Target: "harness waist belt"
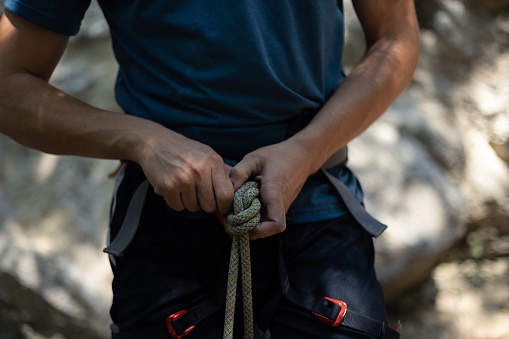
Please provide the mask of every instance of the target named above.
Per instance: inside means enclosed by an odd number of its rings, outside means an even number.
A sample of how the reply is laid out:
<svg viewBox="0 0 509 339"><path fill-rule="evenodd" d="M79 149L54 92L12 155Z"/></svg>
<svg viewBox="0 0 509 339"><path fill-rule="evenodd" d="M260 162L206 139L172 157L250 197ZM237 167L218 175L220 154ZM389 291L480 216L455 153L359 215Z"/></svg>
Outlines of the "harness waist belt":
<svg viewBox="0 0 509 339"><path fill-rule="evenodd" d="M327 169L336 166L346 164L348 156L346 145L330 157L323 166L321 170L334 187L345 203L346 206L358 223L369 233L374 237L377 237L388 227L374 218L369 214L344 183L327 172ZM116 256L121 256L127 248L134 237L138 227L149 186L148 180L143 180L134 193L129 204L124 220L118 233L113 240L103 251Z"/></svg>

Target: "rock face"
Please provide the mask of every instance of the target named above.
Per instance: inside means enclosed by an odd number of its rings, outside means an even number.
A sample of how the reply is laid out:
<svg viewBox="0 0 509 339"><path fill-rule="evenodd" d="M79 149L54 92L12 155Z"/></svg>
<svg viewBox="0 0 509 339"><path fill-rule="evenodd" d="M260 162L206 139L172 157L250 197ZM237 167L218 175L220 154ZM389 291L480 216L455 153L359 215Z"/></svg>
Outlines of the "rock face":
<svg viewBox="0 0 509 339"><path fill-rule="evenodd" d="M115 161L102 161L73 157L59 157L27 149L0 134L0 337L5 339L18 338L72 338L87 339L108 338L111 273L107 257L102 252L105 243L108 217L108 210L113 184L106 175L116 167ZM95 5L87 15L82 33L71 41L63 61L59 66L52 79L54 85L96 106L113 110L117 109L113 97L113 85L116 67L111 53L110 42L103 21L97 19L98 9Z"/></svg>
<svg viewBox="0 0 509 339"><path fill-rule="evenodd" d="M24 320L40 333L59 333L69 338L96 338L104 334L108 324L108 309L110 297L108 286L111 280L107 259L100 250L104 243L110 187L103 179L111 164L104 162L98 162L87 159L66 159L23 149L4 137L0 139L0 151L2 164L0 198L0 301L27 312Z"/></svg>
<svg viewBox="0 0 509 339"><path fill-rule="evenodd" d="M505 79L509 73L509 1L447 1L416 1L421 27L421 58L414 82L384 116L350 146L350 164L363 182L367 197L366 207L391 227L376 243L378 254L378 272L388 301L393 301L405 290L428 277L430 271L443 257L444 253L464 238L468 231L487 223L493 224L500 236L507 234L509 222L509 170L507 164L509 133L509 84ZM354 37L347 60L354 60L361 54L356 51L359 44ZM350 21L349 26L353 36L360 28Z"/></svg>
<svg viewBox="0 0 509 339"><path fill-rule="evenodd" d="M377 242L379 275L389 301L393 300L404 290L427 277L431 268L441 260L444 253L464 237L466 232L487 221L496 219L500 234L507 233L509 188L507 159L509 132L509 115L506 108L509 103L508 84L503 79L508 74L509 52L507 48L509 37L509 21L507 11L508 1L493 1L485 4L471 1L416 1L422 29L421 59L414 81L407 91L376 124L351 145L351 165L359 175L367 193L367 208L392 227ZM360 29L350 22L352 32L356 32ZM352 61L356 56L348 56Z"/></svg>
<svg viewBox="0 0 509 339"><path fill-rule="evenodd" d="M494 232L490 239L501 239L509 235L509 84L509 0L476 1L472 0L417 0L417 5L422 31L421 58L414 82L385 115L350 145L350 165L358 175L365 190L367 208L390 228L375 243L378 251L377 268L388 302L395 302L407 290L428 278L432 269L455 247L480 227L489 225ZM111 276L106 256L102 254L107 227L109 202L113 183L105 178L116 162L47 155L25 148L0 135L0 332L11 338L107 338L107 331ZM72 40L65 57L51 80L55 85L92 104L106 109L117 110L112 93L116 66L110 50L106 27L94 2L80 35ZM346 65L350 65L362 55L363 41L349 2L345 2L348 21ZM481 256L494 249L484 243Z"/></svg>

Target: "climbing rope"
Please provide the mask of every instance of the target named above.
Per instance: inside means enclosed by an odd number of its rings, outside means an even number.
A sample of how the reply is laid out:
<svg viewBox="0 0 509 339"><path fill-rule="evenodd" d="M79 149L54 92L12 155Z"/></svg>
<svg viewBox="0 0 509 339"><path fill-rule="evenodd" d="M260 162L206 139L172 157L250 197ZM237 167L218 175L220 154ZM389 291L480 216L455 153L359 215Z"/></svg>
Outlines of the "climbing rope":
<svg viewBox="0 0 509 339"><path fill-rule="evenodd" d="M258 198L259 192L258 183L251 181L245 183L242 187L237 190L234 195L233 212L227 216L226 227L229 233L233 235L228 275L225 317L223 339L229 339L233 338L233 332L237 289L237 285L239 272L239 260L241 263L241 277L243 301L244 325L244 339L252 339L254 336L254 328L252 298L251 271L251 264L248 232L260 223L260 212L261 204Z"/></svg>

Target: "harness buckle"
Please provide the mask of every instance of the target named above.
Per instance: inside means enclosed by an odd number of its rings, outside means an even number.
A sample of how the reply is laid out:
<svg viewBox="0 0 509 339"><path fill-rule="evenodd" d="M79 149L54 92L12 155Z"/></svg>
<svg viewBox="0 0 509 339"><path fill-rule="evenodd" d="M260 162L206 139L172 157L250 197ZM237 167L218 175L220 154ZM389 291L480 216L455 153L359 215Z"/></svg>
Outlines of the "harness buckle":
<svg viewBox="0 0 509 339"><path fill-rule="evenodd" d="M326 308L331 311L330 304L339 306L339 310L335 319L331 319L327 317L324 315L313 312L312 312L314 316L326 324L332 327L339 327L342 323L346 314L347 310L347 304L343 301L335 299L328 297L322 297L329 302L329 306Z"/></svg>
<svg viewBox="0 0 509 339"><path fill-rule="evenodd" d="M195 325L191 325L180 334L177 334L177 333L173 326L173 323L180 318L189 312L189 310L187 309L183 309L167 317L165 321L166 325L167 328L173 339L180 339L182 338L191 332L195 327Z"/></svg>

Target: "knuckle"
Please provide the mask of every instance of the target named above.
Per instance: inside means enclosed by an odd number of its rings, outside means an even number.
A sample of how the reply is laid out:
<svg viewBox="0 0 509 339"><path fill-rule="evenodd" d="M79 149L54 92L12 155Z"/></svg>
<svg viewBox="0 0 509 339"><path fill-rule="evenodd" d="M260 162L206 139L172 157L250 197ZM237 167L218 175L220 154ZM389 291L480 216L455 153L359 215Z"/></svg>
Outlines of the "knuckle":
<svg viewBox="0 0 509 339"><path fill-rule="evenodd" d="M222 187L216 191L216 198L219 200L228 202L233 199L234 190L232 185L224 185L226 186Z"/></svg>
<svg viewBox="0 0 509 339"><path fill-rule="evenodd" d="M180 171L174 175L174 180L176 183L176 185L171 185L173 186L188 187L194 185L194 181L193 176L191 173L184 171Z"/></svg>
<svg viewBox="0 0 509 339"><path fill-rule="evenodd" d="M210 148L210 150L208 151L202 152L198 157L193 159L188 165L196 171L201 171L205 169L209 168L212 166L217 166L221 164L222 166L223 162L223 159L216 153Z"/></svg>
<svg viewBox="0 0 509 339"><path fill-rule="evenodd" d="M216 153L211 154L209 153L206 160L211 162L212 163L216 165L217 163L217 165L221 164L222 166L223 160L221 156L220 156Z"/></svg>
<svg viewBox="0 0 509 339"><path fill-rule="evenodd" d="M233 167L230 172L230 177L238 178L240 179L247 180L248 176L246 172L237 167Z"/></svg>
<svg viewBox="0 0 509 339"><path fill-rule="evenodd" d="M168 192L171 192L171 185L167 184L169 183L162 182L154 185L154 192L159 195L164 197L164 196L168 195Z"/></svg>
<svg viewBox="0 0 509 339"><path fill-rule="evenodd" d="M199 179L197 180L202 179L206 177L208 172L209 172L208 168L209 164L206 162L194 162L189 166L189 170L190 171L186 172L186 176L182 175L183 179L188 181L193 180L196 178Z"/></svg>

